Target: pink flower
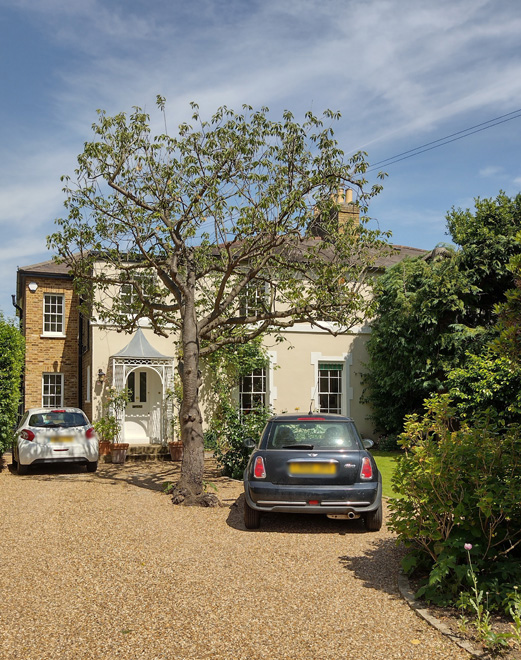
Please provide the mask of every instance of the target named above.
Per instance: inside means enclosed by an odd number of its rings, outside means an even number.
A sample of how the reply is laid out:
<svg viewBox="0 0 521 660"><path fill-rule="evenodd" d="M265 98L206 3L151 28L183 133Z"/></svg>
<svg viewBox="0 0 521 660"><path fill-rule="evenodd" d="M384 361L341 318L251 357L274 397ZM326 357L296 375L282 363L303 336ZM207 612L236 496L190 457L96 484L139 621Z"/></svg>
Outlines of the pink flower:
<svg viewBox="0 0 521 660"><path fill-rule="evenodd" d="M472 550L473 545L469 543L465 543L464 545L464 549L468 551Z"/></svg>

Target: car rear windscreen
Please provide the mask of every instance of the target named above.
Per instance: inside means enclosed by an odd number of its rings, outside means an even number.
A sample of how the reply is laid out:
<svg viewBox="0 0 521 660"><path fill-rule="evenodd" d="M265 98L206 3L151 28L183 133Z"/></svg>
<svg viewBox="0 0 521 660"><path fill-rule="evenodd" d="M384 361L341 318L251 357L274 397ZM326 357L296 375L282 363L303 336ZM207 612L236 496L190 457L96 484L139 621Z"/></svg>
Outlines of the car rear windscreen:
<svg viewBox="0 0 521 660"><path fill-rule="evenodd" d="M272 426L267 448L299 448L299 445L321 449L360 449L360 440L355 424L348 422L304 421L286 422L275 422Z"/></svg>
<svg viewBox="0 0 521 660"><path fill-rule="evenodd" d="M34 414L29 417L29 426L44 428L65 428L83 426L87 424L85 417L80 412L49 411L49 412Z"/></svg>

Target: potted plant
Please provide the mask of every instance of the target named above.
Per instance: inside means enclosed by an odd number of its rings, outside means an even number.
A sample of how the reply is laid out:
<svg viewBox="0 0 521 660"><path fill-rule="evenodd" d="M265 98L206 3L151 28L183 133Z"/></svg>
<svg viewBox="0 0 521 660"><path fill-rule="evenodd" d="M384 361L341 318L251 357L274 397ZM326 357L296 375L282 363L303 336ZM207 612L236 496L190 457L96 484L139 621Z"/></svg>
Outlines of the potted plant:
<svg viewBox="0 0 521 660"><path fill-rule="evenodd" d="M103 451L111 454L112 463L125 463L129 443L118 442L121 431L121 427L118 413L122 412L129 400L129 394L126 388L118 392L115 388L109 388L106 397L105 408L106 414L94 424L94 428L101 438L100 445L100 452L101 454L103 442Z"/></svg>
<svg viewBox="0 0 521 660"><path fill-rule="evenodd" d="M180 441L169 441L168 444L172 461L181 461L183 457L184 447L183 443Z"/></svg>
<svg viewBox="0 0 521 660"><path fill-rule="evenodd" d="M102 457L111 453L111 448L115 440L119 434L119 425L115 417L111 415L106 416L101 418L93 424L95 430L99 438L99 452Z"/></svg>

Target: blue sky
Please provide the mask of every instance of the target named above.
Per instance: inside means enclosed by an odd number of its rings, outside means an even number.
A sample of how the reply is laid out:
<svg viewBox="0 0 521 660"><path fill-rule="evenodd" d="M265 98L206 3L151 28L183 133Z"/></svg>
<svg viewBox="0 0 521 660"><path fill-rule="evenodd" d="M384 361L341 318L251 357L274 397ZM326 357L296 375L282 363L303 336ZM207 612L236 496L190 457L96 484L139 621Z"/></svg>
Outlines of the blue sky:
<svg viewBox="0 0 521 660"><path fill-rule="evenodd" d="M64 214L61 174L71 174L100 107L111 113L130 110L135 104L153 112L157 93L167 98L169 128L190 117L189 102L195 100L207 116L223 103L238 110L244 102L256 107L267 105L276 117L287 107L299 119L310 109L317 113L329 107L343 114L334 132L347 156L361 147L369 153L369 162L376 162L521 108L521 2L499 0L293 0L0 0L0 60L3 100L0 109L0 310L12 316L11 294L15 292L16 268L49 259L45 237L54 230L54 219ZM450 207L472 207L474 197L494 197L501 189L513 196L521 190L521 117L385 168L389 174L382 193L371 203L372 222L392 231L394 243L427 249L447 240L445 216Z"/></svg>

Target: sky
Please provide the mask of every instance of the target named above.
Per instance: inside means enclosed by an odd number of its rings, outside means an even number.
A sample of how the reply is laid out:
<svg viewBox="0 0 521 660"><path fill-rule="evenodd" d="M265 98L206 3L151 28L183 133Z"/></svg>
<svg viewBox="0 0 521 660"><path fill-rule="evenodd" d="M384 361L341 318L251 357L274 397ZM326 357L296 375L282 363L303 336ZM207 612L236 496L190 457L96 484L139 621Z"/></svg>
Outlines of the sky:
<svg viewBox="0 0 521 660"><path fill-rule="evenodd" d="M0 109L0 310L9 318L14 314L10 295L16 292L16 269L47 260L46 237L55 230L54 219L65 216L62 175L72 174L85 142L91 140L97 109L103 109L110 115L138 106L152 113L157 95L166 97L169 129L190 118L190 101L198 102L203 116L210 116L222 104L240 111L243 102L257 108L267 106L275 119L287 108L300 121L309 109L318 115L327 108L340 111L342 118L335 125L335 135L347 158L361 148L373 164L451 135L467 136L382 167L388 174L382 192L370 203L371 226L392 231L392 243L427 249L451 240L446 231L446 214L453 208L473 208L475 197L494 197L502 190L512 197L521 191L521 111L521 43L521 3L509 0L185 0L0 0L0 65L3 100ZM461 132L475 126L486 128L470 135ZM369 173L369 183L375 183L376 168ZM486 123L501 116L501 123Z"/></svg>

